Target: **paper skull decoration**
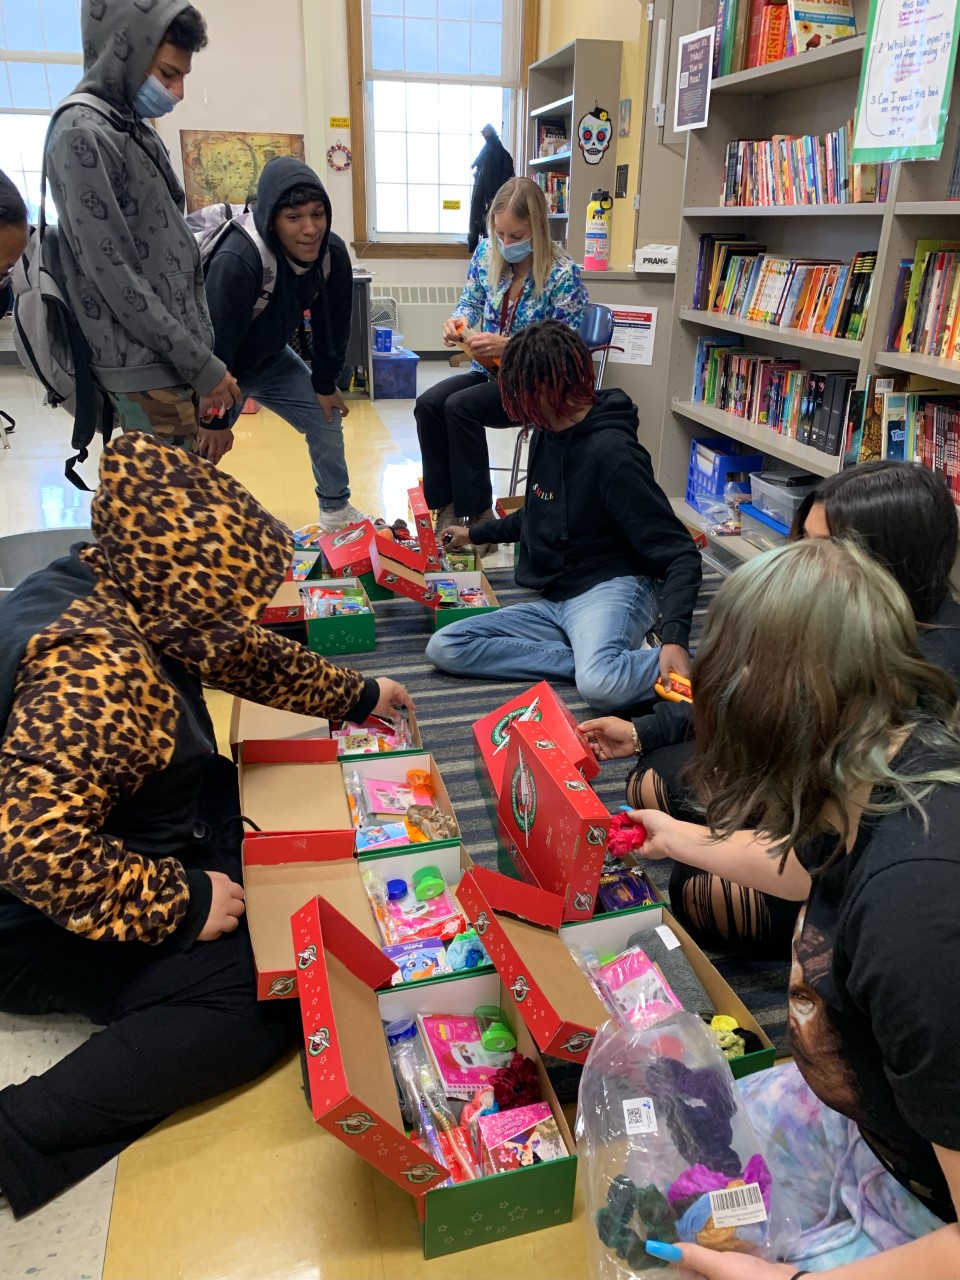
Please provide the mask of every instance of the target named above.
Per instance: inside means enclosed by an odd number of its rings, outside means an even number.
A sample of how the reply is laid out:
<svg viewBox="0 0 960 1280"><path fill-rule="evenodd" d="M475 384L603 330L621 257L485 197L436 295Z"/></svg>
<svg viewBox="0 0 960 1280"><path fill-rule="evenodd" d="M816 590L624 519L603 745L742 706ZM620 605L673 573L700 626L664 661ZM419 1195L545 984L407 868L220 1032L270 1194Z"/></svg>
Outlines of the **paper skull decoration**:
<svg viewBox="0 0 960 1280"><path fill-rule="evenodd" d="M609 112L595 104L594 109L582 117L578 126L578 140L581 151L587 163L593 165L598 164L609 147L612 131L612 127Z"/></svg>

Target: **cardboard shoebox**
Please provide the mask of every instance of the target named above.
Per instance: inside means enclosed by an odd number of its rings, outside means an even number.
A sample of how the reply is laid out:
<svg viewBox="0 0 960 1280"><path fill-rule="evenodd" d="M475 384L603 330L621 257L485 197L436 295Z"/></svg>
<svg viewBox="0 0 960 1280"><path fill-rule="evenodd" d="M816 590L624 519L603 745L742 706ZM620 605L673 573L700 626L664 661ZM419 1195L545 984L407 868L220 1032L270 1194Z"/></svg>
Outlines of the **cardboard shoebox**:
<svg viewBox="0 0 960 1280"><path fill-rule="evenodd" d="M342 578L335 581L329 579L329 590L343 590L346 596L357 600L368 612L324 617L310 617L303 614L308 648L313 652L326 656L373 651L376 647L376 619L369 598L358 578ZM305 584L304 591L313 587L323 589L323 583ZM305 607L305 601L301 595L301 605Z"/></svg>
<svg viewBox="0 0 960 1280"><path fill-rule="evenodd" d="M380 586L388 588L394 593L433 607L438 599L437 593L427 581L425 576L428 566L426 557L390 539L377 535L371 541L370 552L375 580Z"/></svg>
<svg viewBox="0 0 960 1280"><path fill-rule="evenodd" d="M498 799L506 764L506 749L512 725L519 719L528 718L538 725L544 736L558 744L587 782L599 774L600 767L586 739L580 731L574 716L548 682L542 681L503 704L474 723L474 739L483 779Z"/></svg>
<svg viewBox="0 0 960 1280"><path fill-rule="evenodd" d="M295 548L292 553L290 563L287 568L285 580L298 582L319 580L323 573L323 558L319 549L309 548Z"/></svg>
<svg viewBox="0 0 960 1280"><path fill-rule="evenodd" d="M589 919L594 913L612 816L558 743L546 735L542 724L517 720L512 727L506 753L505 772L498 803L498 833L513 864L523 879L562 898L564 920Z"/></svg>
<svg viewBox="0 0 960 1280"><path fill-rule="evenodd" d="M304 607L300 591L301 581L286 580L281 583L270 602L265 606L258 620L260 626L275 626L287 624L304 624Z"/></svg>
<svg viewBox="0 0 960 1280"><path fill-rule="evenodd" d="M597 1030L610 1016L571 954L570 946L602 955L623 952L633 934L668 926L718 1013L734 1017L738 1025L757 1034L764 1048L731 1061L731 1070L736 1078L773 1065L776 1050L750 1013L693 940L662 906L648 906L571 924L560 924L562 903L556 896L477 866L466 874L458 889L458 898L489 954L516 1006L542 1051L583 1064Z"/></svg>
<svg viewBox="0 0 960 1280"><path fill-rule="evenodd" d="M288 744L316 738L330 739L332 732L341 728L343 722L336 721L332 723L325 719L277 709L235 697L232 709L230 727L230 742L234 761L238 758L240 744L246 741L255 742L259 759L266 759L266 752L272 749L274 760L296 759L297 748ZM422 753L422 740L415 712L408 711L408 720L411 742L410 747L371 755L364 752L340 751L336 742L331 756L343 761L358 759L383 759L387 757L401 757ZM387 722L371 716L359 727L375 732L390 727ZM274 744L272 748L267 747L268 742Z"/></svg>
<svg viewBox="0 0 960 1280"><path fill-rule="evenodd" d="M500 607L499 600L484 573L476 571L448 572L426 573L426 580L438 590L437 602L430 606L434 631L455 622L495 611ZM460 603L448 605L443 603L436 584L440 581L455 581L458 591L465 588L481 589L486 597L488 604L480 606L468 606Z"/></svg>
<svg viewBox="0 0 960 1280"><path fill-rule="evenodd" d="M429 773L436 805L446 816L456 819L452 803L435 760L430 754L422 751L418 753L388 753L361 756L349 761L342 760L342 768L345 780L355 773L361 783L379 780L402 785L407 783L407 774L413 771ZM457 835L436 841L428 840L411 846L419 850L428 850L437 845L445 844L452 840L459 844L459 828Z"/></svg>
<svg viewBox="0 0 960 1280"><path fill-rule="evenodd" d="M370 547L376 533L372 521L366 520L359 523L347 526L333 533L325 535L319 540L319 547L330 573L333 578L356 577L370 572L372 568L370 552Z"/></svg>
<svg viewBox="0 0 960 1280"><path fill-rule="evenodd" d="M409 509L412 518L420 551L426 557L428 570L439 570L441 565L440 550L438 546L434 529L432 515L424 497L422 486L417 486L408 490Z"/></svg>
<svg viewBox="0 0 960 1280"><path fill-rule="evenodd" d="M369 941L355 907L340 908L322 896L307 903L293 917L293 950L310 961L298 972L311 1109L316 1122L412 1197L421 1222L424 1257L433 1258L571 1220L577 1165L572 1138L529 1031L515 1014L499 977L491 971L436 982L424 981L386 990L393 967ZM503 1005L517 1038L517 1048L536 1062L542 1089L570 1155L556 1160L446 1187L449 1171L405 1133L383 1025L416 1014L470 1015L482 1004Z"/></svg>

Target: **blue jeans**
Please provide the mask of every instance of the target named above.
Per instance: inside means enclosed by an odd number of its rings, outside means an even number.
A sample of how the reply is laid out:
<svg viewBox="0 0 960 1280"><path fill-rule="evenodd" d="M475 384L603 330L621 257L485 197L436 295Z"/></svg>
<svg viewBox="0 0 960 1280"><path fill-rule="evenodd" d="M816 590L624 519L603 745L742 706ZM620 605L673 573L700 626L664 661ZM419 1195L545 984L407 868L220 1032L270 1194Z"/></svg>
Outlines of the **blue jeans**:
<svg viewBox="0 0 960 1280"><path fill-rule="evenodd" d="M278 415L306 437L320 510L336 510L344 506L350 498L349 479L345 456L342 424L340 410L332 410L332 421L328 424L312 386L310 372L304 361L288 346L279 353L269 357L259 365L238 378L243 398L252 398ZM239 406L230 414L230 426L235 423L240 413Z"/></svg>
<svg viewBox="0 0 960 1280"><path fill-rule="evenodd" d="M450 674L535 682L544 679L574 681L582 698L598 711L620 711L652 697L659 672L659 648L639 648L658 616L658 591L649 578L628 576L612 579L566 601L554 602L541 598L449 625L433 635L427 646L426 656L436 667Z"/></svg>

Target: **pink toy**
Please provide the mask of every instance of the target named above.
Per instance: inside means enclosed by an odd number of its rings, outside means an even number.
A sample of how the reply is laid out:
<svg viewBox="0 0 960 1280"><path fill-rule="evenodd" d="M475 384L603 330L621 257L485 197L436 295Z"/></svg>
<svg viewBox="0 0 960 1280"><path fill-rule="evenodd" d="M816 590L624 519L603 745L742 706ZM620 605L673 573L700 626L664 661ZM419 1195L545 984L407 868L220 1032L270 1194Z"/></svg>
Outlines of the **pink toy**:
<svg viewBox="0 0 960 1280"><path fill-rule="evenodd" d="M646 829L642 824L633 822L626 813L622 812L612 816L610 824L607 848L608 852L615 857L622 858L629 853L640 852L647 837Z"/></svg>
<svg viewBox="0 0 960 1280"><path fill-rule="evenodd" d="M481 1089L489 1086L497 1070L511 1062L512 1053L490 1051L484 1048L476 1019L471 1016L439 1015L417 1015L420 1030L447 1097L470 1099Z"/></svg>

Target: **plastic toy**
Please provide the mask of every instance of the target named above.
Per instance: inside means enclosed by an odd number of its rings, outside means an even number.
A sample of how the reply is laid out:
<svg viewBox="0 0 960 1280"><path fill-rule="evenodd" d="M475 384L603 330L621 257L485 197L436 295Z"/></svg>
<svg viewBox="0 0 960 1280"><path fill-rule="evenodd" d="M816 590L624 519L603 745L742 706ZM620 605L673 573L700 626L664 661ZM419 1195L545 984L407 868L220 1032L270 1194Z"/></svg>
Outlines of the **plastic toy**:
<svg viewBox="0 0 960 1280"><path fill-rule="evenodd" d="M432 939L451 940L466 928L466 920L449 890L445 886L440 894L428 901L418 900L403 879L395 879L386 883L369 867L362 872L362 879L384 942L388 946L406 942Z"/></svg>
<svg viewBox="0 0 960 1280"><path fill-rule="evenodd" d="M430 865L414 871L412 879L414 895L418 901L427 901L437 898L444 890L446 886L439 869L435 866Z"/></svg>
<svg viewBox="0 0 960 1280"><path fill-rule="evenodd" d="M656 680L654 688L657 694L667 701L693 703L692 688L689 680L672 671L668 674L672 685L669 691L665 689L661 677Z"/></svg>
<svg viewBox="0 0 960 1280"><path fill-rule="evenodd" d="M492 1052L504 1052L512 1050L516 1047L516 1038L510 1028L503 1010L497 1006L480 1006L473 1012L480 1031L480 1038L484 1048Z"/></svg>

